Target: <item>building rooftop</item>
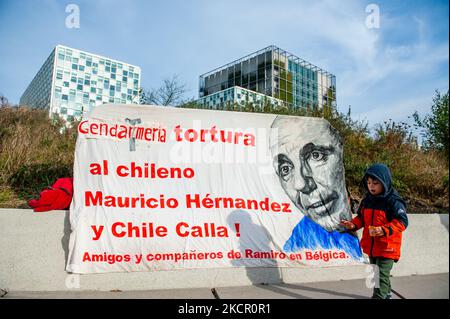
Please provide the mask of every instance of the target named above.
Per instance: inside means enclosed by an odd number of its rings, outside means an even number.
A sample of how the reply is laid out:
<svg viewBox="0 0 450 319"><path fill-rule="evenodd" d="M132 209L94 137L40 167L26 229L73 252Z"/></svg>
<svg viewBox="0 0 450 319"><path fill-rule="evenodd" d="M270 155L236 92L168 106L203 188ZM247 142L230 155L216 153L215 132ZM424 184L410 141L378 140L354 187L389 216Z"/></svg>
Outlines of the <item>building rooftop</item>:
<svg viewBox="0 0 450 319"><path fill-rule="evenodd" d="M334 77L334 75L307 61L300 58L295 55L288 52L274 45L269 46L245 56L226 64L213 70L200 75L200 78L203 78L222 70L227 68L233 65L249 59L257 56L263 53L274 51L278 51L281 54L287 57L288 59L292 60L298 64L314 71L317 71L325 75Z"/></svg>

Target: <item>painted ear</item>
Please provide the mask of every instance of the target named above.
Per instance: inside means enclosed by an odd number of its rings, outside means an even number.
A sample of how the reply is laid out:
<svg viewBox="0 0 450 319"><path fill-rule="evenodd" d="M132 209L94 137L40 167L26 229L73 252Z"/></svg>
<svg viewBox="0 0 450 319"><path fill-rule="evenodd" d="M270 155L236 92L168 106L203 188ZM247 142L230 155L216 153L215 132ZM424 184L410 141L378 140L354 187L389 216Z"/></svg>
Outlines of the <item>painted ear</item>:
<svg viewBox="0 0 450 319"><path fill-rule="evenodd" d="M272 164L273 162L273 166L277 176L279 176L278 163L278 156L277 154L274 158Z"/></svg>

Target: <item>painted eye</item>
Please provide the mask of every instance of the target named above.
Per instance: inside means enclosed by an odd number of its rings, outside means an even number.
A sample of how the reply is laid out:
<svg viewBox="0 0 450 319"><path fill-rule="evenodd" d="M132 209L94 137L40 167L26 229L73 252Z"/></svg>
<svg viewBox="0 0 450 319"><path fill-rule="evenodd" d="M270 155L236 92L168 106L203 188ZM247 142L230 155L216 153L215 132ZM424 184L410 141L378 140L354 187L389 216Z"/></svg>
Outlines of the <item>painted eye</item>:
<svg viewBox="0 0 450 319"><path fill-rule="evenodd" d="M280 166L279 173L280 171L280 176L284 178L285 177L290 174L293 168L291 165L287 164L283 164Z"/></svg>
<svg viewBox="0 0 450 319"><path fill-rule="evenodd" d="M311 158L316 161L318 161L322 160L325 156L326 155L321 152L317 151L313 151L311 154Z"/></svg>

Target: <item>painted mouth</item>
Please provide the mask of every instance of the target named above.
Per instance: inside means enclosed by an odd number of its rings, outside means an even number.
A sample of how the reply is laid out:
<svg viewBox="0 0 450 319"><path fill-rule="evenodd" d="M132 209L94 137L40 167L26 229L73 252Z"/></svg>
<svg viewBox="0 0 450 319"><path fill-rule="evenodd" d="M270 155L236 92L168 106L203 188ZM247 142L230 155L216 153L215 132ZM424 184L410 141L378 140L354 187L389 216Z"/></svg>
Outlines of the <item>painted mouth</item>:
<svg viewBox="0 0 450 319"><path fill-rule="evenodd" d="M307 207L308 211L310 209L320 208L318 207L324 206L328 203L332 201L334 199L329 199L331 200L322 201L324 202L320 201L319 201Z"/></svg>
<svg viewBox="0 0 450 319"><path fill-rule="evenodd" d="M325 215L329 214L330 210L334 203L338 198L338 197L337 193L333 192L332 194L325 198L306 206L306 211L314 210L314 213L318 215Z"/></svg>

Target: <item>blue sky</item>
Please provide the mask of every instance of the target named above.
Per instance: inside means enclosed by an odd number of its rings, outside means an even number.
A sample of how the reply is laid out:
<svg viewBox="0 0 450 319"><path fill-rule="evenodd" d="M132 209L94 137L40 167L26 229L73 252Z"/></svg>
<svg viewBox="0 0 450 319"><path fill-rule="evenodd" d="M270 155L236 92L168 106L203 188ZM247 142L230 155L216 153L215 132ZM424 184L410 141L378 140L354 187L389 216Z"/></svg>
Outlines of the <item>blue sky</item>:
<svg viewBox="0 0 450 319"><path fill-rule="evenodd" d="M10 1L0 0L0 93L16 104L24 90L57 43L138 65L142 68L142 84L143 88L158 87L164 78L177 74L180 80L186 83L188 90L186 97L198 97L198 78L201 74L272 44L300 57L336 75L338 109L345 112L351 104L353 118L368 121L371 125L390 119L403 121L416 110L421 114L429 113L434 90L447 91L449 83L449 28L448 1L341 1L257 0L239 1L235 0L147 1L132 1L100 0L78 1L22 0ZM66 6L71 3L78 5L80 12L80 29L65 28ZM373 3L380 9L380 28L368 28L366 6Z"/></svg>

